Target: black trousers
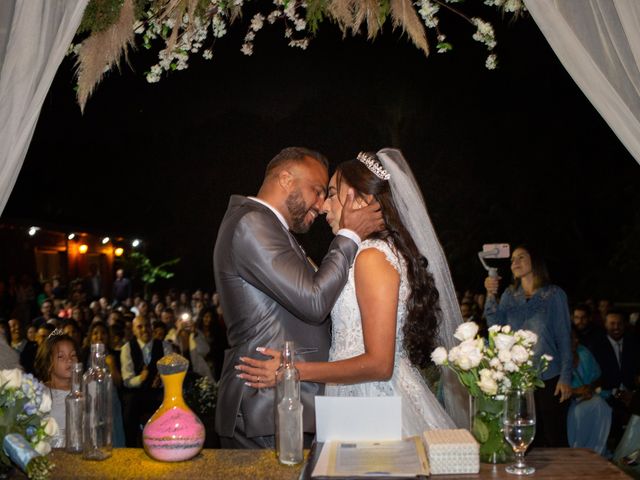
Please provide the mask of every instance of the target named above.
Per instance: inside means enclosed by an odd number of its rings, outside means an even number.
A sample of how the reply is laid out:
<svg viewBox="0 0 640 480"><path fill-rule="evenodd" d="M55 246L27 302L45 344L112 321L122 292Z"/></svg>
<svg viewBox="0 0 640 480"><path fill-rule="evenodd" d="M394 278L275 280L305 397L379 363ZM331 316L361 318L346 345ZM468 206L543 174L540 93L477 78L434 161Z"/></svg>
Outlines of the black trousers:
<svg viewBox="0 0 640 480"><path fill-rule="evenodd" d="M533 445L539 447L568 447L567 430L567 416L570 400L560 403L560 395L553 396L560 376L558 376L544 382L545 387L536 389L534 394L536 406L536 433Z"/></svg>
<svg viewBox="0 0 640 480"><path fill-rule="evenodd" d="M143 446L142 439L142 430L149 419L161 405L163 397L163 389L154 389L146 390L133 388L123 390L122 401L124 430L126 447L131 448L140 448Z"/></svg>

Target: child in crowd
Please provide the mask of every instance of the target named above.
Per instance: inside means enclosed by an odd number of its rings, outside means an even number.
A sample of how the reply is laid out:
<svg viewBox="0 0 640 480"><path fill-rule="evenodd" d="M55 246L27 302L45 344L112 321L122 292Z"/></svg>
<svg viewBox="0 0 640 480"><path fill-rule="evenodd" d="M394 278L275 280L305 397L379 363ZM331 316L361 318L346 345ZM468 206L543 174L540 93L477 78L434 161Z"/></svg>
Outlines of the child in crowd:
<svg viewBox="0 0 640 480"><path fill-rule="evenodd" d="M37 352L34 366L36 375L49 389L52 402L51 416L56 420L59 428L58 432L53 438L50 445L54 448L60 448L65 446L65 399L71 390L72 370L73 364L78 362L77 348L73 339L56 328L40 345Z"/></svg>

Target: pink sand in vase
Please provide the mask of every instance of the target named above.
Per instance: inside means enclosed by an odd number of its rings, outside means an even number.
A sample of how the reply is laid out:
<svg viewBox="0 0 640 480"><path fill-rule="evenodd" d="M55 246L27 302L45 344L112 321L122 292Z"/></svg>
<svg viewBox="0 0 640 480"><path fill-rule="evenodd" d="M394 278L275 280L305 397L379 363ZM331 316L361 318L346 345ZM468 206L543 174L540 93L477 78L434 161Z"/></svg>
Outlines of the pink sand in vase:
<svg viewBox="0 0 640 480"><path fill-rule="evenodd" d="M157 460L171 462L187 460L198 454L203 446L205 438L205 429L199 418L190 411L186 411L178 407L174 407L151 423L147 424L143 432L144 446L148 455Z"/></svg>

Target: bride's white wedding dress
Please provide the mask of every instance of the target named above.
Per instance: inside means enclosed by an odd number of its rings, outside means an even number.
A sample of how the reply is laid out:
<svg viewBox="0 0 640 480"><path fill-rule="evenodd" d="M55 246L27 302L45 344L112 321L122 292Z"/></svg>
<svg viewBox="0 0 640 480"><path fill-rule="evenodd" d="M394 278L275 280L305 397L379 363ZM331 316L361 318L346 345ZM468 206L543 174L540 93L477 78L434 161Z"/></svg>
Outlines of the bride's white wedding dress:
<svg viewBox="0 0 640 480"><path fill-rule="evenodd" d="M381 381L352 384L327 384L325 391L326 396L400 396L402 400L402 427L404 436L420 435L424 430L456 428L453 422L430 390L417 369L413 366L403 345L403 327L407 318L406 302L410 292L405 261L385 240L363 240L357 254L368 248L375 248L384 253L391 265L399 272L400 280L395 347L395 354L393 375L389 381ZM332 321L332 344L329 355L329 361L335 361L350 358L364 353L364 346L361 319L355 291L354 270L352 265L347 282L331 313Z"/></svg>

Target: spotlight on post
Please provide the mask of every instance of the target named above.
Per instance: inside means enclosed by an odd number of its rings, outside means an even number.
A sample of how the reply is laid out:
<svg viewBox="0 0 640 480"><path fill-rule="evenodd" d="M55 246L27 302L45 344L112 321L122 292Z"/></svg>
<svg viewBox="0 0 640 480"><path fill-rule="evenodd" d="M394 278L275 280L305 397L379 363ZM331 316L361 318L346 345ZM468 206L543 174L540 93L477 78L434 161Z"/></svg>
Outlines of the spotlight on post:
<svg viewBox="0 0 640 480"><path fill-rule="evenodd" d="M107 236L102 239L102 243L103 245L107 244L110 240L111 239Z"/></svg>
<svg viewBox="0 0 640 480"><path fill-rule="evenodd" d="M72 240L74 239L76 235L73 233L71 233L67 236L68 240Z"/></svg>
<svg viewBox="0 0 640 480"><path fill-rule="evenodd" d="M134 239L132 242L132 246L133 248L137 248L141 243L142 242L138 239Z"/></svg>
<svg viewBox="0 0 640 480"><path fill-rule="evenodd" d="M116 247L114 251L115 256L118 257L122 256L124 251L123 248L119 247Z"/></svg>
<svg viewBox="0 0 640 480"><path fill-rule="evenodd" d="M31 226L28 231L28 235L30 236L34 236L40 228L35 226Z"/></svg>
<svg viewBox="0 0 640 480"><path fill-rule="evenodd" d="M88 250L88 245L84 244L83 244L79 246L79 251L81 254L85 254Z"/></svg>

